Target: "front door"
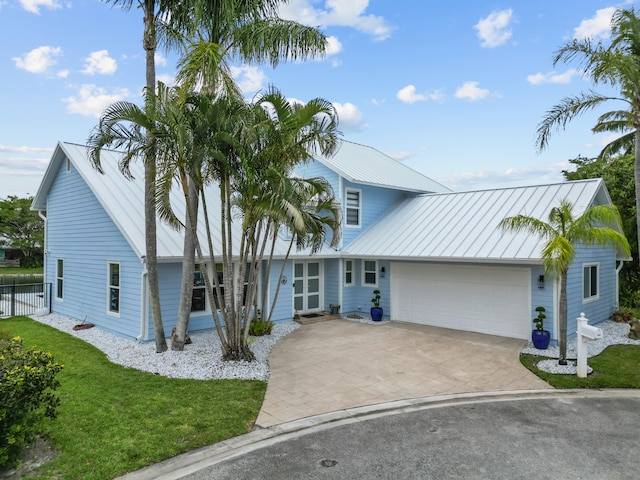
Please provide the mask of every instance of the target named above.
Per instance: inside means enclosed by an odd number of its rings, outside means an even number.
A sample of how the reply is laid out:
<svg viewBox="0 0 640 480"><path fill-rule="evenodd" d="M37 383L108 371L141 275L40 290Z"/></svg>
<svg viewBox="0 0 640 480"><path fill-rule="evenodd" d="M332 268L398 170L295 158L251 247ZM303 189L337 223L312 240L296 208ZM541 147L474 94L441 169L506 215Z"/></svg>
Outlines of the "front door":
<svg viewBox="0 0 640 480"><path fill-rule="evenodd" d="M294 309L297 313L302 314L321 311L321 266L319 261L306 261L304 262L294 262Z"/></svg>

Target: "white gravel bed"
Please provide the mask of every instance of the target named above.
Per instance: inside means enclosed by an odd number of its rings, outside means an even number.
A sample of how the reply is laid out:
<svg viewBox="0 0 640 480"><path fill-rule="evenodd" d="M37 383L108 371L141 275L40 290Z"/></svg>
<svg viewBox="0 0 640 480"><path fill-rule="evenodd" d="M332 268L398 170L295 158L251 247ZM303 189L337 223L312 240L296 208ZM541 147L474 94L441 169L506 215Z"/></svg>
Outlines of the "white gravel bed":
<svg viewBox="0 0 640 480"><path fill-rule="evenodd" d="M226 362L221 359L221 343L215 330L200 331L188 334L192 341L182 352L171 351L168 338L169 350L161 354L155 353L155 342L139 342L133 339L112 334L98 327L74 331L73 326L82 322L59 314L50 314L43 316L31 316L34 320L53 327L83 340L104 352L112 363L172 378L209 379L254 379L266 381L270 375L267 360L269 352L280 339L301 326L292 322L274 324L271 335L250 338L250 347L256 358L255 362Z"/></svg>
<svg viewBox="0 0 640 480"><path fill-rule="evenodd" d="M551 346L544 350L536 349L530 341L521 353L555 358L555 360L545 360L538 362L537 367L545 372L557 374L576 374L577 342L577 336L567 341L567 353L568 365L562 366L558 364L559 346ZM600 354L607 346L621 344L640 345L640 340L633 340L628 337L630 326L628 323L619 323L608 320L595 325L603 330L603 338L587 342L587 354L589 358ZM591 373L592 369L588 366L588 372Z"/></svg>

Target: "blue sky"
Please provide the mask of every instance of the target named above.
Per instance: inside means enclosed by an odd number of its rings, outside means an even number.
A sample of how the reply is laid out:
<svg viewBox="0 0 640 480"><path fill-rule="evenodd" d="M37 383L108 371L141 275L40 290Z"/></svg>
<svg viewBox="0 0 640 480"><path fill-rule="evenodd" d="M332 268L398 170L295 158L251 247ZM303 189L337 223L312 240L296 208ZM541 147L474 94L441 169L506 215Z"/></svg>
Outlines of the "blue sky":
<svg viewBox="0 0 640 480"><path fill-rule="evenodd" d="M321 27L331 42L326 59L282 64L277 67L236 65L234 71L248 99L268 85L276 85L286 96L303 101L320 96L334 103L340 115L342 131L346 139L374 147L457 191L560 181L570 159L579 155L594 157L611 138L590 133L598 112L590 113L570 125L568 129L553 136L549 149L537 154L534 143L536 127L547 110L565 96L588 90L592 86L573 71L571 65L552 66L552 57L557 48L573 38L586 36L607 41L611 15L616 7L632 5L598 0L476 1L445 2L362 0L291 0L281 11L281 16ZM0 71L2 75L0 130L0 196L35 194L57 141L84 143L105 105L121 99L140 103L145 78L141 10L134 8L128 12L96 0L0 0ZM161 52L157 59L158 79L171 83L175 74L176 54Z"/></svg>

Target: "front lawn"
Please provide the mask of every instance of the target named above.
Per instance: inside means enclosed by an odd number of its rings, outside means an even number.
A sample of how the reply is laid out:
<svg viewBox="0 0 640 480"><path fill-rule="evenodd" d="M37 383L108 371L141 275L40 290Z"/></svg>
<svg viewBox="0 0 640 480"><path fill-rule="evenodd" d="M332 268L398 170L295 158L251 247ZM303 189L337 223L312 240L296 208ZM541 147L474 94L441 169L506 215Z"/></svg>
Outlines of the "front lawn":
<svg viewBox="0 0 640 480"><path fill-rule="evenodd" d="M255 380L207 380L171 379L110 363L102 352L81 340L25 317L14 317L0 321L0 328L11 335L22 337L25 347L35 345L52 353L56 361L64 365L64 369L58 376L61 386L57 391L61 401L58 418L44 423L44 435L60 453L53 461L44 467L42 474L44 478L77 479L108 479L193 449L245 433L251 429L260 409L267 383Z"/></svg>
<svg viewBox="0 0 640 480"><path fill-rule="evenodd" d="M2 267L0 270L0 276L5 275L39 275L43 274L43 267L30 268L14 267Z"/></svg>
<svg viewBox="0 0 640 480"><path fill-rule="evenodd" d="M523 365L555 388L640 388L640 345L614 345L607 348L599 355L588 359L587 363L593 369L593 373L584 378L578 378L577 375L553 374L542 371L535 367L536 363L547 358L531 355L521 354L520 358Z"/></svg>

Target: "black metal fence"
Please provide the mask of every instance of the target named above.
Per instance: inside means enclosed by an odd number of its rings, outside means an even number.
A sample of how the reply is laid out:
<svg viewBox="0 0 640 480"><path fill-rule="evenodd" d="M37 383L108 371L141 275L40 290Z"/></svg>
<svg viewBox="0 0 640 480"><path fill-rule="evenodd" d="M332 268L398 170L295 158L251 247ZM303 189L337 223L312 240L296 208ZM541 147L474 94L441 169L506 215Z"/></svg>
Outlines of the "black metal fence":
<svg viewBox="0 0 640 480"><path fill-rule="evenodd" d="M20 315L31 315L40 309L46 309L50 314L51 310L51 299L52 283L35 283L33 284L24 284L0 285L0 317L6 317Z"/></svg>

